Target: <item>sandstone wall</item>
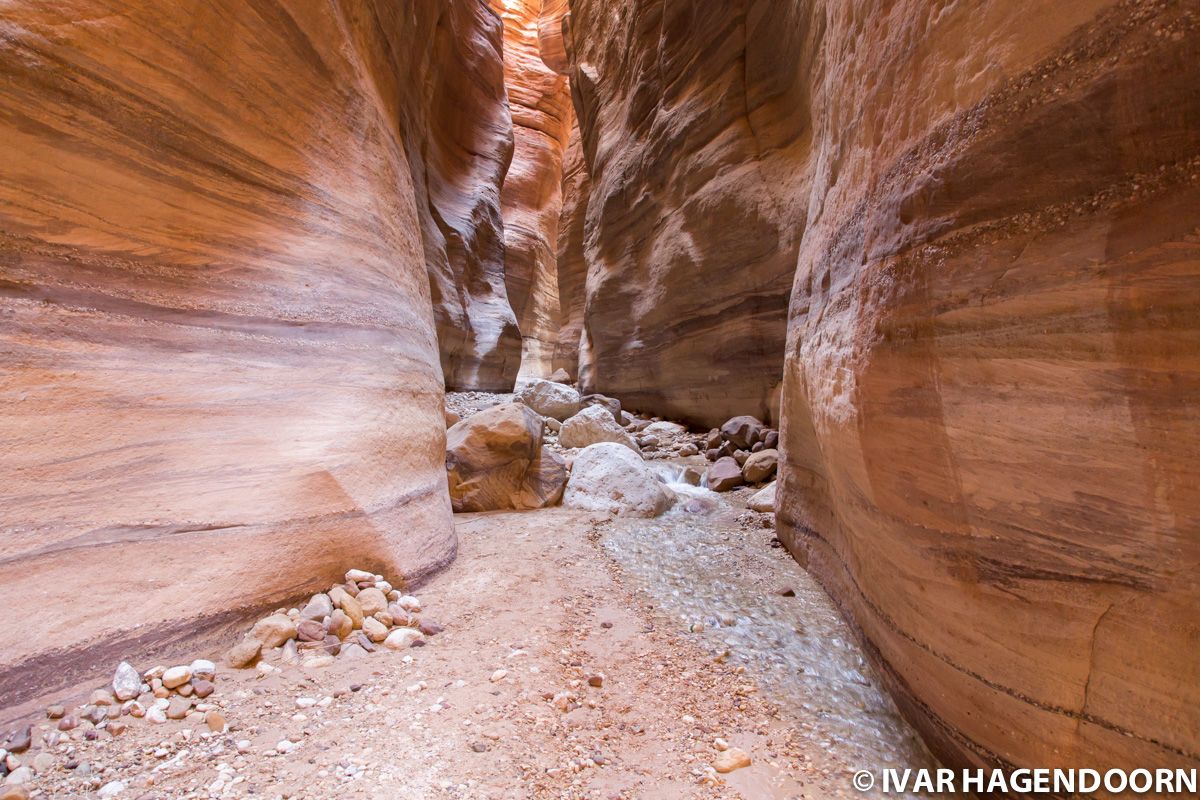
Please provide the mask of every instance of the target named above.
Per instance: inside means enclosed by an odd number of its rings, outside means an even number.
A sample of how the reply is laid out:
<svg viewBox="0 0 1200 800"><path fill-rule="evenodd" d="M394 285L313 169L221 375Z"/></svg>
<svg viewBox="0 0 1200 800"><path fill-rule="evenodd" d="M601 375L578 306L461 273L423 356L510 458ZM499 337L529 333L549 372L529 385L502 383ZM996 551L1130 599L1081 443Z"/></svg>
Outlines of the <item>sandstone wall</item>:
<svg viewBox="0 0 1200 800"><path fill-rule="evenodd" d="M573 378L590 373L584 366L589 360L580 350L585 318L587 267L584 245L586 210L590 193L590 183L583 157L582 145L578 125L573 123L567 149L563 156L562 203L558 227L556 273L560 312L560 323L553 352L552 369L565 369Z"/></svg>
<svg viewBox="0 0 1200 800"><path fill-rule="evenodd" d="M807 100L794 57L812 35L802 14L791 19L787 3L633 2L616 11L604 0L571 0L564 43L572 63L570 75L590 183L584 247L588 268L583 346L586 387L621 398L626 405L711 426L742 412L768 417L771 393L780 381L786 329L786 308L805 211Z"/></svg>
<svg viewBox="0 0 1200 800"><path fill-rule="evenodd" d="M572 122L570 93L566 76L551 69L541 58L539 28L542 0L508 0L494 3L504 23L504 71L513 125L514 152L501 194L505 244L504 277L510 302L515 312L522 339L521 377L547 377L554 369L552 364L560 326L560 305L557 274L557 240L562 198L561 189L563 158Z"/></svg>
<svg viewBox="0 0 1200 800"><path fill-rule="evenodd" d="M411 75L452 74L468 65L499 80L498 19L472 2L245 3L228 0L187 4L27 1L7 4L0 60L0 137L5 151L0 193L0 577L0 707L24 698L215 627L260 607L328 583L351 563L418 578L450 560L455 549L443 462L442 384L421 221L428 212L446 232L451 207L474 219L498 207L497 164L451 176L449 143L430 140L461 129L453 98L430 96L458 84L414 91ZM474 105L504 139L503 91L459 99L464 114Z"/></svg>
<svg viewBox="0 0 1200 800"><path fill-rule="evenodd" d="M1197 474L1200 382L1200 90L1196 7L1184 2L982 2L758 0L730 3L570 0L569 14L546 22L563 35L590 188L583 239L588 271L580 363L584 384L653 411L711 424L734 413L764 413L783 364L787 312L779 530L788 547L817 574L859 630L892 693L940 756L955 764L1196 766L1200 749L1200 579L1200 478Z"/></svg>
<svg viewBox="0 0 1200 800"><path fill-rule="evenodd" d="M785 387L780 537L816 573L861 631L894 694L937 752L954 763L1126 767L1197 766L1200 761L1200 483L1195 456L1200 446L1200 35L1194 3L1025 0L1011 3L829 2L813 7L824 28L822 54L813 73L812 187L791 307Z"/></svg>
<svg viewBox="0 0 1200 800"><path fill-rule="evenodd" d="M405 37L371 50L387 60L379 65L389 84L384 98L396 98L402 133L413 171L445 381L449 389L510 391L521 364L521 337L505 284L505 231L501 213L500 190L513 155L513 132L505 85L503 24L485 2L457 2L419 5L409 11L407 3L379 3L369 12L390 21L393 31L404 25Z"/></svg>

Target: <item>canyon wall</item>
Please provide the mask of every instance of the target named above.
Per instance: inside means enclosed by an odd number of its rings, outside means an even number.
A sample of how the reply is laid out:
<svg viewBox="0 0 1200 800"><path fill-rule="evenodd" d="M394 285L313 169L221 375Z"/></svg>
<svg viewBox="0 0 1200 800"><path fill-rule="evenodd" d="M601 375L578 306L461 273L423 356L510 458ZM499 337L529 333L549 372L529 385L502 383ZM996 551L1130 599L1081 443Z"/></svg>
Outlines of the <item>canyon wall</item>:
<svg viewBox="0 0 1200 800"><path fill-rule="evenodd" d="M573 0L568 17L543 26L571 33L561 38L571 60L570 77L590 187L585 213L583 246L588 267L582 347L585 387L617 396L630 407L710 426L742 412L771 418L771 399L779 382L786 334L786 307L803 226L808 102L795 58L812 35L803 17L789 18L784 3L633 2L616 11L600 0Z"/></svg>
<svg viewBox="0 0 1200 800"><path fill-rule="evenodd" d="M377 64L386 82L380 95L395 106L413 173L445 383L449 389L511 391L521 363L521 335L508 295L505 279L505 228L502 220L500 191L513 155L513 129L507 99L503 52L506 48L503 23L484 2L456 2L416 7L406 21L405 4L377 4L369 12L393 23L385 29L417 38L379 42L371 51L388 60Z"/></svg>
<svg viewBox="0 0 1200 800"><path fill-rule="evenodd" d="M504 71L513 126L514 154L501 194L505 246L504 279L522 338L520 378L546 378L554 369L552 364L559 333L560 311L557 272L557 238L562 200L561 189L563 158L572 122L570 93L566 76L551 69L541 58L539 32L542 0L506 0L494 4L504 23Z"/></svg>
<svg viewBox="0 0 1200 800"><path fill-rule="evenodd" d="M507 114L500 85L499 20L481 3L462 1L296 3L220 1L190 4L26 1L6 4L0 63L0 138L6 150L0 192L0 462L0 603L8 623L0 629L0 707L25 698L210 631L264 606L314 590L356 565L417 579L452 559L455 547L443 462L442 381L427 267L431 216L442 235L459 297L501 297L495 240ZM491 150L469 168L454 151L483 137ZM488 79L482 95L445 96L471 84L472 69ZM468 135L476 113L489 133ZM476 266L461 265L462 248L472 251ZM459 225L474 219L474 244ZM442 78L431 88L411 76Z"/></svg>
<svg viewBox="0 0 1200 800"><path fill-rule="evenodd" d="M543 26L563 34L590 189L582 238L588 271L580 359L585 384L656 412L710 424L734 413L764 413L783 371L783 465L778 513L780 538L821 580L859 631L887 686L939 756L952 764L1133 767L1196 766L1200 758L1200 578L1200 480L1195 463L1200 436L1200 98L1196 7L1182 2L901 2L761 0L722 4L638 0L615 10L601 0L571 0L568 14Z"/></svg>
<svg viewBox="0 0 1200 800"><path fill-rule="evenodd" d="M1200 481L1196 461L1200 438L1200 33L1194 3L1026 2L1015 3L830 3L823 6L824 54L815 72L811 200L791 305L785 384L780 537L824 584L861 631L894 695L937 753L953 763L1032 766L1193 767L1200 765Z"/></svg>

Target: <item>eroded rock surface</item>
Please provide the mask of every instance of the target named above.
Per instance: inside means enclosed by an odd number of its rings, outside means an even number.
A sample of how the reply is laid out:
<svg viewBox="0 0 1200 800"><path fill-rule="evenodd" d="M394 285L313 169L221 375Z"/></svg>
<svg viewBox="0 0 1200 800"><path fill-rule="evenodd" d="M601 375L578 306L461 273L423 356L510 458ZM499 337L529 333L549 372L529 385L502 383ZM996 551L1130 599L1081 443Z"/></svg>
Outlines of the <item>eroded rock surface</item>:
<svg viewBox="0 0 1200 800"><path fill-rule="evenodd" d="M0 534L0 604L12 618L38 619L37 636L16 625L0 630L0 695L8 704L181 636L194 636L286 596L313 590L286 565L302 561L304 575L323 582L347 551L369 566L413 579L444 565L455 551L443 462L441 379L427 267L429 216L464 259L499 263L480 242L497 210L506 114L501 103L498 19L472 2L208 3L182 10L173 4L84 1L68 5L30 1L5 4L0 131L5 151L0 196L0 447L3 451L3 530ZM45 602L47 586L87 588L85 604ZM456 105L478 116L465 131ZM413 75L437 75L441 83L422 84Z"/></svg>
<svg viewBox="0 0 1200 800"><path fill-rule="evenodd" d="M1196 235L1200 192L1200 92L1195 81L1200 21L1188 3L1090 2L891 4L825 3L824 56L813 71L812 191L791 305L779 498L780 537L822 581L868 639L895 696L939 755L955 764L1104 764L1111 767L1196 767L1200 759L1200 675L1193 657L1200 632L1200 586L1188 566L1200 558L1200 487L1194 462L1200 438L1199 252Z"/></svg>
<svg viewBox="0 0 1200 800"><path fill-rule="evenodd" d="M1200 196L1200 95L1195 79L1200 21L1188 3L1168 2L891 3L753 0L739 5L630 1L618 15L602 0L575 0L545 21L567 52L587 178L582 244L588 270L579 355L581 389L613 394L635 408L712 425L749 413L772 425L790 287L779 492L781 538L822 580L863 634L900 703L941 757L955 764L1103 763L1114 766L1196 766L1200 756L1195 649L1200 588L1186 566L1200 559L1200 492L1192 456L1200 443L1196 210ZM729 469L752 456L726 440L708 450Z"/></svg>
<svg viewBox="0 0 1200 800"><path fill-rule="evenodd" d="M566 477L566 469L563 460L543 446L543 423L540 415L523 403L508 403L483 410L456 424L447 432L446 464L451 502L455 512L483 511L503 509L532 509L556 504L561 497Z"/></svg>
<svg viewBox="0 0 1200 800"><path fill-rule="evenodd" d="M737 413L752 413L773 422L771 399L779 379L785 340L787 304L806 205L807 103L794 61L810 34L807 21L785 15L786 3L752 2L748 4L633 2L616 15L605 0L580 0L569 4L571 80L588 180L573 178L567 202L575 216L563 226L568 245L560 251L560 270L573 277L581 247L588 267L579 356L582 387L614 395L630 406L705 425L718 424ZM583 213L583 239L572 232ZM564 295L564 307L575 308L571 298Z"/></svg>
<svg viewBox="0 0 1200 800"><path fill-rule="evenodd" d="M513 126L514 154L501 194L505 244L504 275L509 299L516 315L522 339L521 377L547 377L554 369L553 359L560 328L560 304L556 262L559 219L562 204L561 187L563 153L567 145L572 118L570 93L566 76L555 71L541 60L539 26L542 0L498 0L494 4L504 23L504 68Z"/></svg>

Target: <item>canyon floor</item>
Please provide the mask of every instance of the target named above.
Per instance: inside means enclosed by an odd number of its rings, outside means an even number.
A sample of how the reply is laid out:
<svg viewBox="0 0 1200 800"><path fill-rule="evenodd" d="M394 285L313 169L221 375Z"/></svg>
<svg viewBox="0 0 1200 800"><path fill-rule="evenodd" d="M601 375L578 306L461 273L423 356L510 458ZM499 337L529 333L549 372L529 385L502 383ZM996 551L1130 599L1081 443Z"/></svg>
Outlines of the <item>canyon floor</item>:
<svg viewBox="0 0 1200 800"><path fill-rule="evenodd" d="M139 719L120 737L72 743L53 753L54 766L39 773L32 787L46 797L93 797L99 788L121 781L119 797L424 798L821 798L863 796L850 788L850 776L857 767L922 763L926 756L864 671L844 625L816 586L773 541L769 517L740 507L747 490L722 497L720 506L701 518L609 520L567 509L458 515L460 553L454 564L419 591L426 612L446 628L426 646L308 670L292 665L263 678L253 670L222 670L213 700L228 720L223 735L183 721L154 725ZM655 538L683 568L698 555L664 540L664 528L692 532L692 544L707 550L690 586L686 572L661 561L639 559L636 572L624 560ZM798 668L773 642L780 627L811 635L813 665ZM713 769L720 739L750 755L752 765L720 776ZM848 658L853 692L819 673ZM296 743L285 755L276 750L281 740ZM782 668L794 677L785 684L774 679Z"/></svg>

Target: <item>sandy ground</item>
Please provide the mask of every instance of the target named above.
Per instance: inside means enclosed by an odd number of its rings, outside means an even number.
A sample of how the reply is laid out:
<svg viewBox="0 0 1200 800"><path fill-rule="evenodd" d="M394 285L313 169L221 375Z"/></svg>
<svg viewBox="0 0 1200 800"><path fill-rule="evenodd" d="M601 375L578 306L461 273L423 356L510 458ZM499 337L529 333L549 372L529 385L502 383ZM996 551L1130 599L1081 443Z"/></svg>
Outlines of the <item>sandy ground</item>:
<svg viewBox="0 0 1200 800"><path fill-rule="evenodd" d="M46 797L95 797L97 788L119 780L127 787L116 797L449 798L587 798L828 797L827 790L805 790L807 770L825 757L791 738L792 726L739 666L708 654L622 581L620 570L603 552L593 518L579 512L553 508L536 512L459 515L460 552L455 564L419 591L427 617L446 627L424 647L375 653L362 660L309 670L290 665L264 679L251 671L222 669L212 701L228 720L228 731L214 735L195 720L156 724L134 719L121 737L59 744L51 765L30 786ZM749 753L754 765L718 777L712 770L718 736ZM275 750L284 739L299 745L284 755ZM599 688L587 683L598 673L604 676ZM299 697L319 704L298 709ZM22 755L28 764L37 748Z"/></svg>

